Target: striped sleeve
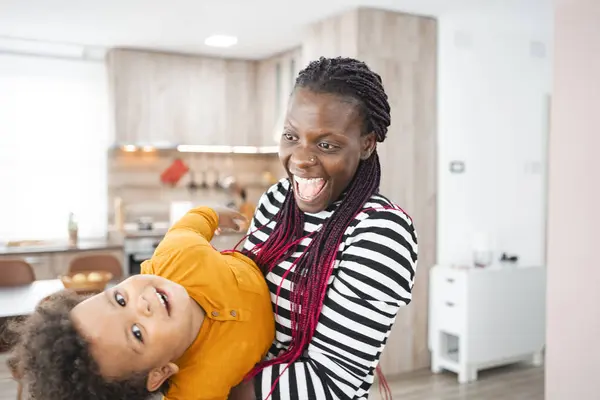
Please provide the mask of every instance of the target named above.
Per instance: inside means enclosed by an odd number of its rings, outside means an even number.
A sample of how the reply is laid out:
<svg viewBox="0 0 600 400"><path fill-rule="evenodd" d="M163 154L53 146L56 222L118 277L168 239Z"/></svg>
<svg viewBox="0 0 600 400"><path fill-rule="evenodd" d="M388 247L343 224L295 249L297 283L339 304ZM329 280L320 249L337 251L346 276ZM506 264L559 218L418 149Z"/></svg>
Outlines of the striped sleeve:
<svg viewBox="0 0 600 400"><path fill-rule="evenodd" d="M360 220L352 229L337 260L336 274L332 277L315 334L303 357L285 369L284 364L266 368L255 380L256 399L266 399L272 390L271 398L275 400L334 399L366 399L371 385L370 378L378 363L399 308L410 303L417 260L417 236L411 220L401 210L388 209L376 211L364 212L356 218Z"/></svg>

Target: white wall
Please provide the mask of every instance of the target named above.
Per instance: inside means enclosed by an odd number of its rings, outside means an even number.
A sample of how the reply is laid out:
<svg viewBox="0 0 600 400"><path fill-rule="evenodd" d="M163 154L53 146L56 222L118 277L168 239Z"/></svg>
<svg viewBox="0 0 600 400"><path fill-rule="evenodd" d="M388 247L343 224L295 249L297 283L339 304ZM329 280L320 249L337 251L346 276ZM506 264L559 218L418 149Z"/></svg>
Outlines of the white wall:
<svg viewBox="0 0 600 400"><path fill-rule="evenodd" d="M545 143L547 124L547 96L550 92L551 80L550 44L546 34L540 34L532 27L524 29L509 20L496 21L493 16L448 15L439 19L439 118L438 125L439 141L438 262L444 264L470 263L472 259L472 237L477 231L489 234L498 258L503 251L518 255L522 264L542 264L544 259ZM455 160L465 162L465 172L461 174L449 173L449 163Z"/></svg>
<svg viewBox="0 0 600 400"><path fill-rule="evenodd" d="M80 237L98 237L106 234L107 194L107 150L110 140L106 71L103 63L27 56L0 55L0 241L28 239L50 239L67 238L68 212L75 212L80 222Z"/></svg>
<svg viewBox="0 0 600 400"><path fill-rule="evenodd" d="M600 381L598 377L600 354L598 342L600 335L600 273L598 253L598 228L600 224L600 162L598 158L600 139L598 128L600 124L600 3L596 0L560 0L556 3L556 47L550 152L548 239L546 388L546 400L590 400L600 398Z"/></svg>

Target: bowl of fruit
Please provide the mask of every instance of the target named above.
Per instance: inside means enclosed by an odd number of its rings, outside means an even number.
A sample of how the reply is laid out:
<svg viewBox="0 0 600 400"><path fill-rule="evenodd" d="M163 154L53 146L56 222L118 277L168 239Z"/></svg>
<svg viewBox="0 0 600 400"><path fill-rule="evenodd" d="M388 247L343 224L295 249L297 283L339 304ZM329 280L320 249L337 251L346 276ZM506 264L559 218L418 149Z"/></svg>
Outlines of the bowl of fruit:
<svg viewBox="0 0 600 400"><path fill-rule="evenodd" d="M97 293L102 292L113 277L112 273L104 271L81 271L61 276L59 276L65 288L80 293Z"/></svg>

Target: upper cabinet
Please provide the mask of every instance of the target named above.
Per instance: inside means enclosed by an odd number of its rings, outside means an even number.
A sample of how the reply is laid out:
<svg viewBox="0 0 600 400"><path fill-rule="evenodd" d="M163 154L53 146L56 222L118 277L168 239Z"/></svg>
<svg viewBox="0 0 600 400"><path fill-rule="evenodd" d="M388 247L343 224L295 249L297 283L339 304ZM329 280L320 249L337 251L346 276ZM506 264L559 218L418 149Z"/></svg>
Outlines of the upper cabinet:
<svg viewBox="0 0 600 400"><path fill-rule="evenodd" d="M256 71L257 63L252 61L232 60L227 60L225 68L226 75L225 89L224 93L225 97L225 128L224 133L226 142L232 145L262 146L259 129L257 125L257 114L256 110L261 106L256 97Z"/></svg>
<svg viewBox="0 0 600 400"><path fill-rule="evenodd" d="M107 57L116 142L120 144L146 144L170 146L180 144L207 145L258 145L252 134L256 130L254 105L256 66L254 62L116 49L111 51Z"/></svg>
<svg viewBox="0 0 600 400"><path fill-rule="evenodd" d="M159 145L172 146L180 144L240 146L273 146L278 143L289 95L299 68L300 48L260 61L230 60L215 58L119 49L109 51L107 58L116 144Z"/></svg>
<svg viewBox="0 0 600 400"><path fill-rule="evenodd" d="M264 60L258 61L256 76L257 98L259 106L256 111L257 113L257 124L260 129L261 140L263 146L272 146L278 144L282 130L289 97L292 91L297 74L302 67L299 62L301 59L301 49L299 48L272 57Z"/></svg>

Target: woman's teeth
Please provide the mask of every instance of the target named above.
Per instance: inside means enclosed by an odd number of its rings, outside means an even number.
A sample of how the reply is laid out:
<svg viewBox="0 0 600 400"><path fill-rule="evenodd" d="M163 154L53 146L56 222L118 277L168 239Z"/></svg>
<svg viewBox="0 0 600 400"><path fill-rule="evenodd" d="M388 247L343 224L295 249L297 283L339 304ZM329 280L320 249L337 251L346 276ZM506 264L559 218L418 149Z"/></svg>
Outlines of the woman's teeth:
<svg viewBox="0 0 600 400"><path fill-rule="evenodd" d="M322 178L304 178L298 177L294 175L293 177L296 185L297 193L303 200L309 201L314 200L318 196L325 185L326 181Z"/></svg>
<svg viewBox="0 0 600 400"><path fill-rule="evenodd" d="M294 180L298 183L315 183L321 181L323 181L323 178L303 178L295 176L294 175Z"/></svg>

